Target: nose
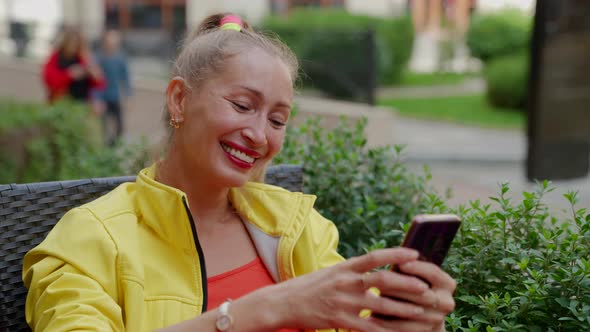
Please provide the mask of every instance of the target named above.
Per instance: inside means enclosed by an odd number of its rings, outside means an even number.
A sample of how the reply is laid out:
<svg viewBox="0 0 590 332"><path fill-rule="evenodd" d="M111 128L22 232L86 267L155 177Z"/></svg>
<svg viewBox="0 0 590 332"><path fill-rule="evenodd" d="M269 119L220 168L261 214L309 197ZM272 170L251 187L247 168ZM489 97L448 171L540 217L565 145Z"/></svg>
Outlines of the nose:
<svg viewBox="0 0 590 332"><path fill-rule="evenodd" d="M241 131L241 133L245 140L253 146L251 147L259 147L263 146L267 144L267 137L266 133L267 123L266 118L262 116L257 116L248 120L245 125Z"/></svg>

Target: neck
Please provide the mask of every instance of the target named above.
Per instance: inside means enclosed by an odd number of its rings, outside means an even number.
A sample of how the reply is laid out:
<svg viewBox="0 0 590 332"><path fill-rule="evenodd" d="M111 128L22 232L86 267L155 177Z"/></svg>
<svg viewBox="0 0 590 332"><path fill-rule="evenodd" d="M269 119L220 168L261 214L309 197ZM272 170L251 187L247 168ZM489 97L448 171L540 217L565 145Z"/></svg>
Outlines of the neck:
<svg viewBox="0 0 590 332"><path fill-rule="evenodd" d="M229 188L217 185L212 181L208 181L205 176L199 174L206 174L199 169L188 166L178 158L174 151L169 151L165 159L159 162L157 169L156 178L159 182L181 190L186 194L194 220L198 220L200 224L224 220L231 208L228 198Z"/></svg>

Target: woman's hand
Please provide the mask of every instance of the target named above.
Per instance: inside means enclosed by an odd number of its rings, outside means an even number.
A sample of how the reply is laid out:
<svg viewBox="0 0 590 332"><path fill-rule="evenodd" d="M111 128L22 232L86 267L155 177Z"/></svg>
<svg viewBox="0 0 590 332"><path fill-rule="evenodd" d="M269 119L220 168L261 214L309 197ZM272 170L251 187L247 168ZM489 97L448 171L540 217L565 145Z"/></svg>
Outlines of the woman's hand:
<svg viewBox="0 0 590 332"><path fill-rule="evenodd" d="M429 331L445 317L441 313L448 309L446 291L442 284L449 281L431 269L426 271L434 276L425 280L436 279L436 292L429 290L427 284L415 277L384 270L380 271L373 271L375 268L390 264L407 266L412 271L426 274L422 270L428 267L417 261L418 253L413 250L402 248L375 250L368 254L350 259L337 265L269 287L268 294L278 301L274 306L278 327L288 327L313 329L332 328L341 328L359 331ZM369 291L372 286L393 293L398 292L403 293L412 298L419 299L418 304L401 301L396 301L377 296ZM402 318L401 320L388 322L372 318L363 318L358 315L364 309ZM440 296L438 309L430 309L436 302L435 293ZM423 309L428 306L428 310Z"/></svg>
<svg viewBox="0 0 590 332"><path fill-rule="evenodd" d="M426 292L421 296L415 297L415 295L406 293L393 293L396 297L400 297L413 302L424 306L425 312L413 318L419 321L424 321L432 323L432 328L428 331L444 331L444 319L448 314L454 310L455 306L453 295L456 288L456 283L454 279L437 266L431 263L420 261L413 261L400 264L399 268L403 273L421 278L431 284L430 292Z"/></svg>
<svg viewBox="0 0 590 332"><path fill-rule="evenodd" d="M377 250L365 255L353 258L331 267L274 285L262 288L236 300L230 306L229 311L233 318L235 331L271 332L281 328L318 329L340 328L363 332L380 332L391 331L402 332L433 331L440 332L444 331L444 318L454 307L452 296L455 286L454 280L433 264L417 261L418 255L416 251L404 248ZM162 331L214 331L218 310L211 310L196 318L161 330ZM365 318L358 315L364 309L396 317L400 320L386 321L371 317ZM398 301L379 296L368 290L375 287L397 297L402 296L415 302ZM406 275L386 270L374 271L374 269L388 264L396 264ZM432 286L431 290L426 283L416 277L426 279Z"/></svg>
<svg viewBox="0 0 590 332"><path fill-rule="evenodd" d="M85 67L79 64L74 64L70 66L69 66L67 70L70 77L74 80L78 80L82 79L87 76L88 73Z"/></svg>

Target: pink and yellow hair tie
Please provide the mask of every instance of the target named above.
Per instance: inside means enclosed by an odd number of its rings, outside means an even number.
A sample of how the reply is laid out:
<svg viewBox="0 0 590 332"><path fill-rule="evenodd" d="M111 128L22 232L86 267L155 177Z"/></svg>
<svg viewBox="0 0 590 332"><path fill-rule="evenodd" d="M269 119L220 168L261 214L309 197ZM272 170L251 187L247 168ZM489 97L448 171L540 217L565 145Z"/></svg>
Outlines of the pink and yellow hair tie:
<svg viewBox="0 0 590 332"><path fill-rule="evenodd" d="M225 30L234 30L239 32L241 31L243 27L243 23L241 19L238 16L234 15L228 15L223 17L220 21L220 29Z"/></svg>

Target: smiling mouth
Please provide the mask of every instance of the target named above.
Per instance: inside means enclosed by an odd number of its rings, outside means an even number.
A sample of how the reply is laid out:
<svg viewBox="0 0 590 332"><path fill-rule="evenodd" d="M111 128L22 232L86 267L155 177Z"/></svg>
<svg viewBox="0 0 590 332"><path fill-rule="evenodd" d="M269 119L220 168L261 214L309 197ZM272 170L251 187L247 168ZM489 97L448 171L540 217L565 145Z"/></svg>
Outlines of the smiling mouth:
<svg viewBox="0 0 590 332"><path fill-rule="evenodd" d="M253 164L256 159L256 158L250 156L227 145L223 143L221 143L223 150L239 160L249 164Z"/></svg>

